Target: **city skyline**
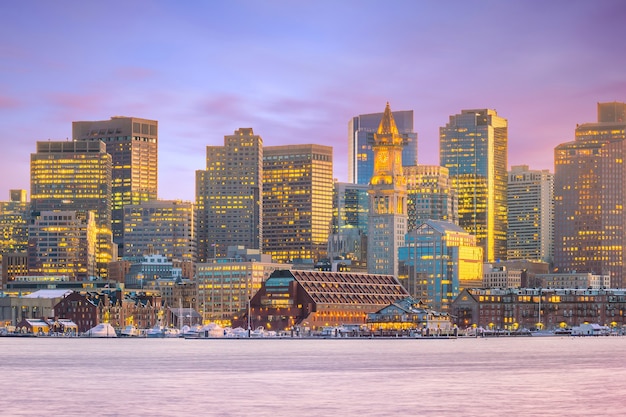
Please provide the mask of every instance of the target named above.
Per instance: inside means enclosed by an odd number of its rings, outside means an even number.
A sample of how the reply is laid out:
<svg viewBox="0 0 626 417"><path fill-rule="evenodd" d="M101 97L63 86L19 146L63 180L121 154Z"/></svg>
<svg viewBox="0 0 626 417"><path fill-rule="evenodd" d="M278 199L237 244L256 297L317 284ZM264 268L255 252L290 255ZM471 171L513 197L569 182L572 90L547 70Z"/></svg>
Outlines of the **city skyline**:
<svg viewBox="0 0 626 417"><path fill-rule="evenodd" d="M508 3L485 1L473 4L456 0L443 4L401 1L386 5L382 2L319 2L309 5L295 5L280 1L263 3L244 1L223 3L111 2L104 4L65 1L2 5L5 23L0 29L4 41L0 49L0 143L4 148L0 161L0 193L15 189L29 189L28 159L39 141L72 139L72 121L109 119L112 115L144 118L159 121L159 198L194 201L194 171L203 169L205 146L220 145L224 136L240 128L253 128L268 147L311 143L334 146L334 178L347 182L347 125L354 115L379 112L386 101L396 110L414 110L419 164L438 164L439 128L462 109L492 108L509 121L509 165L528 165L532 169L554 169L554 147L574 139L575 125L596 120L596 102L624 101L626 59L611 46L626 33L621 21L626 9L621 1L569 1Z"/></svg>

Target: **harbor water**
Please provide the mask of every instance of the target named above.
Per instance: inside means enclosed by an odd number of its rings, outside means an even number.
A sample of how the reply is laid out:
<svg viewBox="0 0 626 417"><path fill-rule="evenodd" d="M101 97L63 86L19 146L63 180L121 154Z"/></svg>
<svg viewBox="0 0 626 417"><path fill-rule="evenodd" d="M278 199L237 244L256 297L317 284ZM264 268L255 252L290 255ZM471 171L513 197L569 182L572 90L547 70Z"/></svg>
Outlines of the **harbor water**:
<svg viewBox="0 0 626 417"><path fill-rule="evenodd" d="M250 339L236 340L28 338L0 338L2 361L0 384L0 415L13 416L397 416L585 416L589 415L620 416L625 415L626 367L626 337L504 337L494 338L435 340L395 339Z"/></svg>

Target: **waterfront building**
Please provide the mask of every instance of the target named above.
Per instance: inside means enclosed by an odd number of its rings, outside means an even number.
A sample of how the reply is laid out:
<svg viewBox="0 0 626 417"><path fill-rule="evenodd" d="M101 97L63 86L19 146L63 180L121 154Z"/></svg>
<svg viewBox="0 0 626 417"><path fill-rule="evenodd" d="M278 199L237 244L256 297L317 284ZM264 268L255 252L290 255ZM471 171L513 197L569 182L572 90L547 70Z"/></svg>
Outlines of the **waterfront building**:
<svg viewBox="0 0 626 417"><path fill-rule="evenodd" d="M261 250L263 239L263 140L259 135L255 135L252 128L240 128L231 135L224 136L224 146L206 146L206 170L196 171L196 230L198 257L200 263L212 258L225 256L228 246L239 245Z"/></svg>
<svg viewBox="0 0 626 417"><path fill-rule="evenodd" d="M448 169L453 188L458 194L459 225L467 231L476 236L478 244L484 248L484 262L490 262L507 259L507 174L508 122L491 109L462 110L460 114L450 116L448 124L440 128L440 165Z"/></svg>
<svg viewBox="0 0 626 417"><path fill-rule="evenodd" d="M253 250L242 247L230 247L226 257L213 259L206 263L200 263L196 265L196 281L199 299L198 308L203 317L203 321L213 321L228 324L241 318L248 306L248 302L261 287L263 283L275 270L290 266L280 263L273 263L270 255L262 255L258 250Z"/></svg>
<svg viewBox="0 0 626 417"><path fill-rule="evenodd" d="M195 262L194 215L193 203L176 200L152 200L133 205L124 206L124 257L138 257L148 253L158 253L173 261L174 259Z"/></svg>
<svg viewBox="0 0 626 417"><path fill-rule="evenodd" d="M111 219L113 239L119 247L119 253L123 253L123 206L157 199L158 175L158 121L132 117L115 116L109 120L97 121L72 121L72 137L74 141L104 142L106 146L106 152L111 155L112 166L111 181Z"/></svg>
<svg viewBox="0 0 626 417"><path fill-rule="evenodd" d="M348 124L348 182L356 184L368 184L374 172L375 159L373 147L375 143L374 136L382 120L384 113L375 113L371 114L363 114L352 118ZM414 110L392 112L402 143L402 166L411 166L417 164L418 150L418 136L414 129Z"/></svg>
<svg viewBox="0 0 626 417"><path fill-rule="evenodd" d="M539 281L541 287L546 288L588 289L601 289L610 288L610 275L606 274L602 275L593 274L589 272L576 272L572 271L567 273L560 273L538 274L536 277Z"/></svg>
<svg viewBox="0 0 626 417"><path fill-rule="evenodd" d="M78 327L78 332L82 333L103 322L109 322L117 331L131 324L140 329L150 328L157 324L164 315L164 311L160 294L143 292L142 293L125 291L120 289L110 289L112 290L71 292L54 306L54 317L62 317L72 320ZM170 323L163 320L161 324L166 327Z"/></svg>
<svg viewBox="0 0 626 417"><path fill-rule="evenodd" d="M97 231L93 211L43 211L34 213L29 229L28 264L29 275L68 275L72 281L82 281L91 280L96 277L96 241Z"/></svg>
<svg viewBox="0 0 626 417"><path fill-rule="evenodd" d="M111 186L112 162L104 143L100 141L86 142L64 141L39 141L37 145L37 152L32 154L30 159L31 187L31 208L34 213L49 211L89 211L93 212L97 236L96 241L96 275L106 278L106 266L118 253L113 247L111 224L111 206L112 190Z"/></svg>
<svg viewBox="0 0 626 417"><path fill-rule="evenodd" d="M409 335L416 331L425 336L445 334L447 335L452 333L453 329L451 317L446 313L442 313L425 307L423 303L410 297L407 297L390 304L375 312L367 314L367 325L374 334L377 330L382 334L390 334L401 332L405 335Z"/></svg>
<svg viewBox="0 0 626 417"><path fill-rule="evenodd" d="M250 313L242 318L239 323L244 327L249 316L252 329L262 325L266 329L275 331L288 330L297 327L315 330L330 326L351 325L361 325L366 323L367 315L409 295L393 275L367 274L344 272L327 272L307 270L277 270L263 283L261 288L250 300Z"/></svg>
<svg viewBox="0 0 626 417"><path fill-rule="evenodd" d="M403 170L407 183L407 231L411 231L426 220L436 220L447 221L458 224L458 197L450 182L447 168L434 165L416 165L412 166L405 166Z"/></svg>
<svg viewBox="0 0 626 417"><path fill-rule="evenodd" d="M275 262L290 263L304 261L312 263L327 257L327 248L332 216L333 182L333 148L328 146L306 144L264 147L263 159L263 253L271 255Z"/></svg>
<svg viewBox="0 0 626 417"><path fill-rule="evenodd" d="M461 227L450 222L427 220L407 235L407 242L399 251L399 258L402 266L400 278L412 297L420 300L430 307L438 311L447 311L450 304L459 293L462 288L481 286L483 273L482 264L483 257L482 248L476 245L476 237L465 231Z"/></svg>
<svg viewBox="0 0 626 417"><path fill-rule="evenodd" d="M11 326L16 326L25 320L33 319L40 319L54 317L54 306L72 291L65 289L44 289L28 294L12 295L0 297L0 323L4 324L0 327Z"/></svg>
<svg viewBox="0 0 626 417"><path fill-rule="evenodd" d="M626 325L623 312L626 311L626 289L561 289L529 288L507 289L486 289L473 288L463 290L452 304L451 315L461 329L472 327L494 330L506 330L515 331L523 329L531 330L538 329L550 330L571 328L586 323L595 323L617 329Z"/></svg>
<svg viewBox="0 0 626 417"><path fill-rule="evenodd" d="M626 103L598 103L598 122L579 124L575 130L575 141L559 144L554 150L555 160L554 189L555 201L555 234L554 263L560 272L576 271L597 274L610 273L612 287L623 287L626 283L624 264L626 260L626 191L623 186L626 182L626 140Z"/></svg>
<svg viewBox="0 0 626 417"><path fill-rule="evenodd" d="M522 281L522 270L516 269L511 269L498 263L494 264L483 264L483 278L482 287L487 288L520 288Z"/></svg>
<svg viewBox="0 0 626 417"><path fill-rule="evenodd" d="M333 213L331 231L328 242L328 260L343 259L354 261L367 261L367 238L369 207L368 185L347 183L335 182L333 197Z"/></svg>
<svg viewBox="0 0 626 417"><path fill-rule="evenodd" d="M370 197L370 208L368 228L368 238L367 265L369 273L398 276L398 249L404 245L407 223L406 179L403 174L401 162L401 156L403 140L399 134L388 102L377 131L374 135L374 143L373 148L375 161L373 174L371 178L368 192Z"/></svg>
<svg viewBox="0 0 626 417"><path fill-rule="evenodd" d="M553 256L554 240L553 236L554 228L554 175L547 170L530 170L527 165L512 166L508 176L507 200L508 214L507 251L507 259L526 259L551 263Z"/></svg>

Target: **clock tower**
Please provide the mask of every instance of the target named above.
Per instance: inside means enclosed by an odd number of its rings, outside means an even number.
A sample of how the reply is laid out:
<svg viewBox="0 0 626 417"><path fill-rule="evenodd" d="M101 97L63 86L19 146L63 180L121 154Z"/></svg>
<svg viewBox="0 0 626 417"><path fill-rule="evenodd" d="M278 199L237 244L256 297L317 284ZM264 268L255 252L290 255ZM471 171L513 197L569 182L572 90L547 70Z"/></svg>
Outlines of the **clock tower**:
<svg viewBox="0 0 626 417"><path fill-rule="evenodd" d="M372 148L374 153L374 170L369 186L369 202L368 243L368 273L398 276L398 249L404 245L407 226L406 180L403 174L402 161L402 147L403 139L396 126L389 104L387 104L377 131L374 135L374 144Z"/></svg>

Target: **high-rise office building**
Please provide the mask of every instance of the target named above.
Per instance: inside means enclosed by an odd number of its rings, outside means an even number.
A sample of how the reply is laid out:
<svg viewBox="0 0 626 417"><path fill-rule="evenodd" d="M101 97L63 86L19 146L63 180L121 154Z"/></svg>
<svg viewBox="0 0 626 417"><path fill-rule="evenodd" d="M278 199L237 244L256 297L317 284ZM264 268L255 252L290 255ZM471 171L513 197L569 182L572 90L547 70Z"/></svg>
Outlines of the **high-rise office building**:
<svg viewBox="0 0 626 417"><path fill-rule="evenodd" d="M66 276L73 281L84 281L92 279L95 275L96 269L96 237L97 233L93 211L42 211L34 213L29 228L28 265L29 274L36 275L51 275Z"/></svg>
<svg viewBox="0 0 626 417"><path fill-rule="evenodd" d="M229 246L244 246L250 249L261 249L263 234L262 224L263 218L262 185L263 159L263 141L259 135L255 135L252 128L240 128L231 135L224 136L224 146L206 146L206 170L196 171L196 233L198 257L200 263L212 258L225 256Z"/></svg>
<svg viewBox="0 0 626 417"><path fill-rule="evenodd" d="M94 215L94 220L97 230L97 275L106 277L106 266L118 252L113 247L111 232L111 177L112 173L111 156L107 153L105 144L100 141L81 142L71 141L39 141L37 145L37 152L31 155L31 208L33 212L52 211L91 211Z"/></svg>
<svg viewBox="0 0 626 417"><path fill-rule="evenodd" d="M527 165L512 166L508 176L507 203L508 211L507 256L508 260L521 259L551 263L553 255L554 207L554 175L547 170L530 170Z"/></svg>
<svg viewBox="0 0 626 417"><path fill-rule="evenodd" d="M28 242L28 226L30 215L30 204L26 199L26 190L10 190L10 200L0 202L0 260L5 253L22 252L26 250Z"/></svg>
<svg viewBox="0 0 626 417"><path fill-rule="evenodd" d="M109 120L99 121L77 121L72 123L72 136L74 141L103 141L106 145L106 152L112 156L112 206L111 216L113 239L116 244L123 246L123 206L157 199L158 173L158 121L131 117L113 117Z"/></svg>
<svg viewBox="0 0 626 417"><path fill-rule="evenodd" d="M374 135L374 170L369 184L370 208L368 230L368 248L367 263L368 273L398 276L398 251L400 247L404 246L407 227L406 179L403 174L402 157L403 138L398 131L388 102L377 131Z"/></svg>
<svg viewBox="0 0 626 417"><path fill-rule="evenodd" d="M194 233L194 209L192 203L178 200L153 200L134 205L124 206L124 257L139 257L149 253L159 254L170 260L177 260L194 262L196 256Z"/></svg>
<svg viewBox="0 0 626 417"><path fill-rule="evenodd" d="M506 259L507 219L507 193L508 124L507 120L497 115L496 110L486 109L462 110L460 114L450 116L448 124L440 128L440 165L448 169L453 189L457 191L459 202L459 225L478 239L478 244L484 248L485 262L491 262Z"/></svg>
<svg viewBox="0 0 626 417"><path fill-rule="evenodd" d="M264 147L263 160L263 253L272 255L274 262L294 262L299 261L314 262L327 257L327 246L332 216L333 176L333 147L308 144Z"/></svg>
<svg viewBox="0 0 626 417"><path fill-rule="evenodd" d="M375 161L373 148L374 144L374 137L384 113L373 113L360 115L352 118L348 124L348 182L359 184L368 184L373 174ZM413 127L413 110L392 112L399 134L402 139L402 165L409 166L417 164L418 150L418 136Z"/></svg>
<svg viewBox="0 0 626 417"><path fill-rule="evenodd" d="M610 273L612 287L623 287L626 283L624 264L626 260L626 190L624 185L626 181L626 103L598 103L598 122L581 124L576 127L574 141L561 144L555 148L554 194L555 198L555 220L554 265L562 272L575 271L599 274Z"/></svg>
<svg viewBox="0 0 626 417"><path fill-rule="evenodd" d="M458 197L455 190L451 186L449 178L448 169L437 165L416 165L414 166L405 166L403 170L407 183L407 214L408 218L407 229L409 233L426 220L438 220L447 221L458 224Z"/></svg>
<svg viewBox="0 0 626 417"><path fill-rule="evenodd" d="M368 184L361 184L335 182L333 197L333 211L331 235L329 238L328 255L331 260L337 257L359 261L366 261L367 253L367 239L369 208Z"/></svg>
<svg viewBox="0 0 626 417"><path fill-rule="evenodd" d="M421 300L435 310L447 311L451 303L463 288L482 286L483 256L481 247L476 246L476 237L470 234L457 225L447 221L426 220L415 229L407 234L407 244L400 249L400 259L404 272L401 280L412 296Z"/></svg>

